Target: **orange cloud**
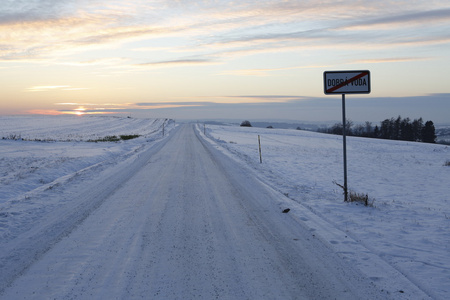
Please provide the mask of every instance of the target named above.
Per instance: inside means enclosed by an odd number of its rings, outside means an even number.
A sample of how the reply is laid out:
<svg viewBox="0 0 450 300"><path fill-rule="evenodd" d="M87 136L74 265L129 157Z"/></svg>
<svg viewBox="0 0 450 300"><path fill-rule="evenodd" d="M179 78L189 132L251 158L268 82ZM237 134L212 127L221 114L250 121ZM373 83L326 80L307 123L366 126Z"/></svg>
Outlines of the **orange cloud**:
<svg viewBox="0 0 450 300"><path fill-rule="evenodd" d="M36 109L32 110L30 110L26 111L27 114L31 114L48 115L61 115L61 112L56 110L37 109Z"/></svg>

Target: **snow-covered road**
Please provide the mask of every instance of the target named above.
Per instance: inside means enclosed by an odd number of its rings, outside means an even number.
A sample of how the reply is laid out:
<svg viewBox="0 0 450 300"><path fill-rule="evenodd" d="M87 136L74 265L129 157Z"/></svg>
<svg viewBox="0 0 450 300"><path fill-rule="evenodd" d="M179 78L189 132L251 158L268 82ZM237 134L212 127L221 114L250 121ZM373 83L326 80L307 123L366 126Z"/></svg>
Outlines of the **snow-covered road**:
<svg viewBox="0 0 450 300"><path fill-rule="evenodd" d="M402 295L389 295L338 255L297 218L281 213L283 208L277 199L282 195L246 173L243 168L202 139L191 124L177 128L167 139L139 155L134 162L98 185L99 181L79 185L78 200L50 218L38 224L30 232L30 241L40 236L40 241L28 242L24 235L17 244L11 241L10 253L3 253L0 258L3 271L2 280L9 282L0 295L1 299L232 299L376 299L395 298ZM56 223L61 229L48 229ZM90 189L95 183L99 187L94 190ZM72 211L78 207L79 212Z"/></svg>

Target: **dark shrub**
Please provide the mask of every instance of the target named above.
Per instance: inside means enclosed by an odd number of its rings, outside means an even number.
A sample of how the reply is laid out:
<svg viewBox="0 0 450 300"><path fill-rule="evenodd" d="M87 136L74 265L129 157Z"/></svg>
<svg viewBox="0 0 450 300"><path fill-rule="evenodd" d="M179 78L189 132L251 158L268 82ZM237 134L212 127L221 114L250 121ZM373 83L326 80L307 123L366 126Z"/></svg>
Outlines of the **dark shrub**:
<svg viewBox="0 0 450 300"><path fill-rule="evenodd" d="M252 127L251 123L248 121L247 120L243 121L240 125L242 127Z"/></svg>

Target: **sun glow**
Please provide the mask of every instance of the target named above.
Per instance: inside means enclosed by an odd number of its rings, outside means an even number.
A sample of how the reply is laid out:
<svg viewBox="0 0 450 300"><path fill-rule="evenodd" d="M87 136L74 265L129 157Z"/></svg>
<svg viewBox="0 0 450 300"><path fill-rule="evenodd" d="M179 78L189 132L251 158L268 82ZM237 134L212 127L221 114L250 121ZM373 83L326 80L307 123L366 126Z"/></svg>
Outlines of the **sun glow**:
<svg viewBox="0 0 450 300"><path fill-rule="evenodd" d="M63 111L59 112L59 114L72 115L80 116L87 115L100 115L113 114L113 112L99 112L85 111L76 110L72 111Z"/></svg>
<svg viewBox="0 0 450 300"><path fill-rule="evenodd" d="M113 112L92 111L89 111L85 108L81 106L77 108L70 110L31 110L26 113L32 114L51 115L74 115L79 116L95 114L99 115L100 114L112 114Z"/></svg>
<svg viewBox="0 0 450 300"><path fill-rule="evenodd" d="M84 107L81 107L74 109L74 114L78 116L81 116L85 114L86 109Z"/></svg>

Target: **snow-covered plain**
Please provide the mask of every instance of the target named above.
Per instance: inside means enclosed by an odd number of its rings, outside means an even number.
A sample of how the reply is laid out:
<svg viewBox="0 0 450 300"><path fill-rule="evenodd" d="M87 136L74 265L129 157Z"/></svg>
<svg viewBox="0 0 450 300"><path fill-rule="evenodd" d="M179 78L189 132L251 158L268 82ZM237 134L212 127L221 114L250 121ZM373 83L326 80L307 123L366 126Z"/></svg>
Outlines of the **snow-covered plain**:
<svg viewBox="0 0 450 300"><path fill-rule="evenodd" d="M316 215L317 223L311 222L311 227L323 226L321 235L326 237L327 225L319 225L324 221L349 236L403 274L433 298L447 300L450 296L450 184L450 147L443 145L351 137L347 137L348 183L349 190L367 195L373 207L344 202L343 190L334 183L343 184L343 144L342 137L298 130L270 129L229 126L207 125L206 134L216 145L253 170L252 176L257 176L290 198L285 203L297 217ZM363 261L356 248L352 249L335 240L329 240L342 255L364 268ZM262 164L259 157L258 135L261 141Z"/></svg>
<svg viewBox="0 0 450 300"><path fill-rule="evenodd" d="M141 151L146 143L160 139L162 135L162 128L164 123L166 132L174 128L174 121L161 119L143 119L112 117L93 117L85 116L81 117L55 116L1 116L0 122L0 240L4 242L13 239L23 232L33 227L36 221L60 204L58 199L41 199L37 196L56 187L63 188L65 184L80 176L86 177L93 176L101 171L117 164ZM140 135L141 137L125 141L115 142L87 142L100 139L115 135Z"/></svg>
<svg viewBox="0 0 450 300"><path fill-rule="evenodd" d="M63 179L68 179L72 175L81 170L117 159L142 147L142 140L151 141L161 137L163 122L170 131L174 122L161 119L147 119L112 117L95 117L85 116L81 117L55 116L1 116L0 121L0 136L1 140L0 157L0 205L25 197L36 189L49 188ZM115 143L101 142L88 142L102 139L109 136L118 136L121 135L140 135L142 138Z"/></svg>
<svg viewBox="0 0 450 300"><path fill-rule="evenodd" d="M295 130L244 128L236 126L206 126L206 137L203 133L204 128L201 124L196 130L212 145L239 163L249 176L257 178L279 192L280 196L274 205L291 209L289 216L305 226L344 260L350 262L378 287L385 287L391 294L386 298L412 299L410 285L418 287L424 294L416 293L418 300L426 294L435 299L448 299L450 295L450 215L449 192L450 166L445 165L450 159L450 150L448 146L358 138L347 138L349 188L359 193L367 193L374 206L370 207L343 202L342 189L332 182L342 183L342 137ZM109 187L100 188L88 197L80 196L94 201L69 204L88 182L95 184L99 177L108 176L110 185L129 177L139 164L146 162L145 151L163 141L162 128L164 122L167 137L175 126L174 121L110 117L50 117L26 116L22 117L0 117L0 137L7 137L0 142L0 254L11 252L10 244L15 246L18 254L8 257L17 261L18 268L26 268L26 259L19 256L30 248L28 239L47 252L45 242L58 242L42 235L43 243L39 244L39 237L32 236L34 226L53 211L67 213L67 222L57 222L60 227L43 232L57 237L81 222L101 204L95 197L106 197ZM140 138L119 142L86 142L112 135L127 135L140 134ZM259 161L258 134L261 138L263 164ZM38 278L41 271L52 272L38 265L34 271ZM70 277L65 264L55 265ZM33 282L24 282L30 292L34 289ZM8 264L8 272L13 273L14 264ZM121 174L114 175L113 168L121 170ZM80 227L80 236L74 239L82 238L84 227ZM95 240L95 231L88 234ZM63 277L56 284L64 285ZM9 243L16 238L21 243ZM89 287L81 285L77 288L81 290ZM0 271L0 281L5 279ZM19 137L26 140L10 140ZM0 290L6 287L2 282ZM31 253L38 256L43 253ZM28 298L39 298L35 295Z"/></svg>

